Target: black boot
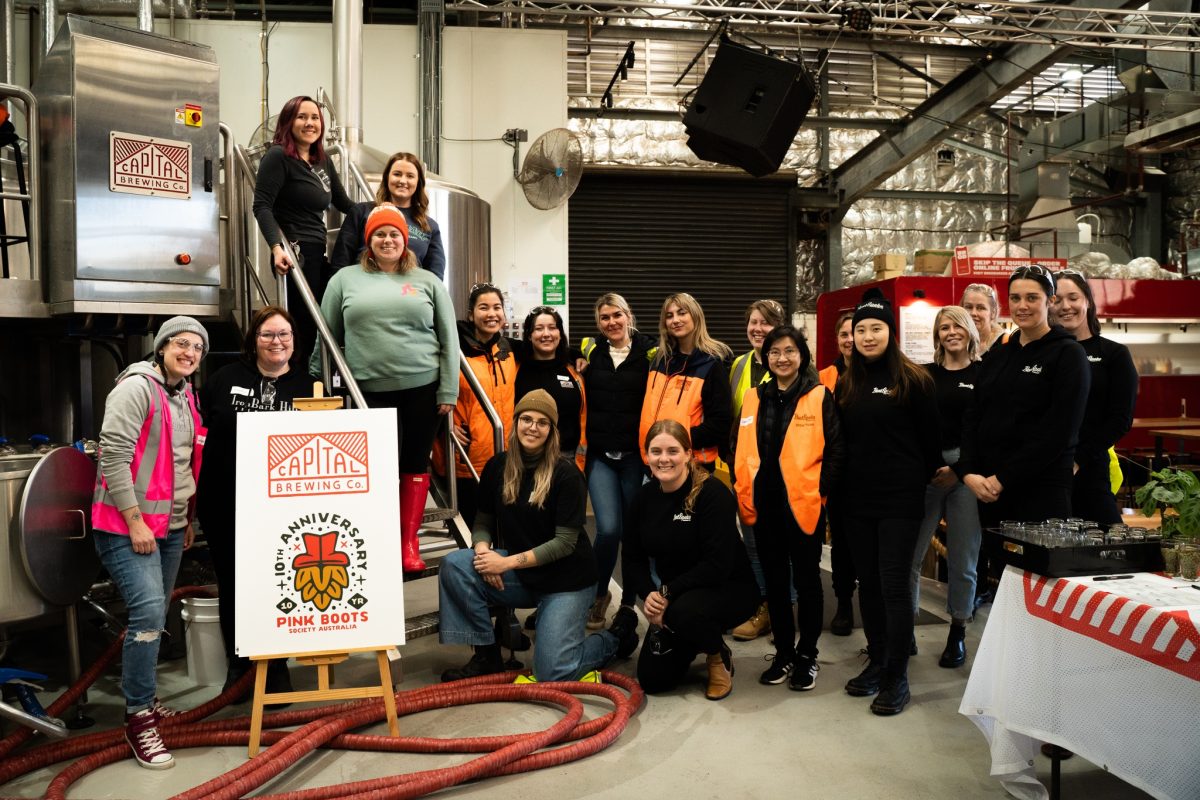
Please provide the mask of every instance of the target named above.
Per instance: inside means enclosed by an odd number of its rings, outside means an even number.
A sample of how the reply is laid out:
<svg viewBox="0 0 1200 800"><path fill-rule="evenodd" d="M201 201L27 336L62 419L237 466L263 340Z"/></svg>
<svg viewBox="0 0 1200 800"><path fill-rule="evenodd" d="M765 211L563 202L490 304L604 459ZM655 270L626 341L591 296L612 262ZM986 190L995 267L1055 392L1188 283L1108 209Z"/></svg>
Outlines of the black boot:
<svg viewBox="0 0 1200 800"><path fill-rule="evenodd" d="M884 677L881 689L871 704L871 710L874 714L887 716L901 713L911 698L909 687L906 675L895 675L889 674Z"/></svg>
<svg viewBox="0 0 1200 800"><path fill-rule="evenodd" d="M882 661L871 661L861 673L848 681L844 689L850 696L863 697L873 695L879 692L881 682L885 672L885 667Z"/></svg>
<svg viewBox="0 0 1200 800"><path fill-rule="evenodd" d="M951 624L945 648L939 660L939 667L946 668L956 668L964 664L966 659L965 636L965 624L956 621Z"/></svg>
<svg viewBox="0 0 1200 800"><path fill-rule="evenodd" d="M474 646L474 653L470 660L462 667L450 669L443 672L441 676L442 683L504 672L507 668L500 651L500 645L496 644ZM516 668L521 668L519 662Z"/></svg>
<svg viewBox="0 0 1200 800"><path fill-rule="evenodd" d="M294 691L286 659L273 659L268 663L265 689L266 693L284 693ZM286 708L292 704L288 702L266 704L264 708L270 710L278 710Z"/></svg>
<svg viewBox="0 0 1200 800"><path fill-rule="evenodd" d="M636 613L632 607L621 605L615 615L608 631L618 639L618 646L615 654L617 658L628 658L638 646L639 638L637 632L638 621Z"/></svg>
<svg viewBox="0 0 1200 800"><path fill-rule="evenodd" d="M248 672L252 670L253 664L250 660L242 657L235 656L228 658L227 675L222 690L222 694L233 686ZM247 685L246 691L234 698L231 702L236 704L249 700L253 692L253 681L251 680Z"/></svg>
<svg viewBox="0 0 1200 800"><path fill-rule="evenodd" d="M851 635L854 627L854 619L852 597L842 597L838 596L835 614L830 623L830 631L833 635L844 636Z"/></svg>

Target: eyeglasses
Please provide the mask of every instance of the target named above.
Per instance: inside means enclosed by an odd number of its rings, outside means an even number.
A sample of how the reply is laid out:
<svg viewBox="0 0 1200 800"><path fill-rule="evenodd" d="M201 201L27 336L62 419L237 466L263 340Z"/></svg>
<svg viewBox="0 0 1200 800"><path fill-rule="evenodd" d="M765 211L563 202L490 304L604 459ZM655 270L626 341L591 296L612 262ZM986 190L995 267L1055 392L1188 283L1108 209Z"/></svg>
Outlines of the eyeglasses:
<svg viewBox="0 0 1200 800"><path fill-rule="evenodd" d="M260 331L257 335L258 340L264 342L270 342L277 339L282 343L286 343L291 341L293 337L293 331Z"/></svg>
<svg viewBox="0 0 1200 800"><path fill-rule="evenodd" d="M548 430L551 425L551 421L547 418L535 418L525 415L518 417L518 422L525 427L531 427L540 430Z"/></svg>
<svg viewBox="0 0 1200 800"><path fill-rule="evenodd" d="M193 351L202 356L206 352L207 348L202 342L198 343L193 343L192 341L182 338L173 338L168 341L175 347L185 352L189 351Z"/></svg>
<svg viewBox="0 0 1200 800"><path fill-rule="evenodd" d="M768 359L775 360L782 358L795 358L799 356L799 350L793 347L780 350L773 349L767 352Z"/></svg>

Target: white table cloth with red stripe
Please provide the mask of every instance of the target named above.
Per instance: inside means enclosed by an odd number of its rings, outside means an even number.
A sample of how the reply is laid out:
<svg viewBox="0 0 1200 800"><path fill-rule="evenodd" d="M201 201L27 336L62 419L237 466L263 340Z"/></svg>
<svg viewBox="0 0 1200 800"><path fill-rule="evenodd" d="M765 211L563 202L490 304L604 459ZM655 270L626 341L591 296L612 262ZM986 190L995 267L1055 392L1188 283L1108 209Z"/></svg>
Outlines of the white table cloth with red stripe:
<svg viewBox="0 0 1200 800"><path fill-rule="evenodd" d="M992 771L1012 796L1028 800L1043 800L1049 793L1035 776L1034 757L1042 740L1063 746L1157 798L1183 800L1200 799L1200 591L1191 583L1146 573L1116 579L1089 577L1054 579L1007 567L1000 585L973 666L960 708L982 731L991 745Z"/></svg>

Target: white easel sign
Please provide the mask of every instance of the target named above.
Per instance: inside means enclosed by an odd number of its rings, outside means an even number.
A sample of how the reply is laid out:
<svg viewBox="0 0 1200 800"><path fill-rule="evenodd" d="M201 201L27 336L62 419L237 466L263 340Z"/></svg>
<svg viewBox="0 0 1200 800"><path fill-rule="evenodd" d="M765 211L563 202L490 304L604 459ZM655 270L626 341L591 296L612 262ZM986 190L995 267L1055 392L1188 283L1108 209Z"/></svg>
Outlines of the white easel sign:
<svg viewBox="0 0 1200 800"><path fill-rule="evenodd" d="M399 526L396 416L393 409L240 414L238 419L236 515L236 651L242 657L354 649L403 644L405 631Z"/></svg>

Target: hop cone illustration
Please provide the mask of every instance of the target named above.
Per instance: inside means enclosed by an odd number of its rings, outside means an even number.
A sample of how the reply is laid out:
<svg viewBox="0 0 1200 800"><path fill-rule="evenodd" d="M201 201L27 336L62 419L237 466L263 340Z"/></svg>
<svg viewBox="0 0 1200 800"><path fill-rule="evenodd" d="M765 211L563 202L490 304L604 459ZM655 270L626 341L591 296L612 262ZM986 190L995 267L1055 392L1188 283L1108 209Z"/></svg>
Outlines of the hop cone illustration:
<svg viewBox="0 0 1200 800"><path fill-rule="evenodd" d="M303 534L305 552L295 558L292 565L295 571L294 586L301 594L302 601L311 603L320 611L326 610L333 601L341 598L344 588L349 585L348 567L350 560L347 554L336 549L337 531L323 534Z"/></svg>

